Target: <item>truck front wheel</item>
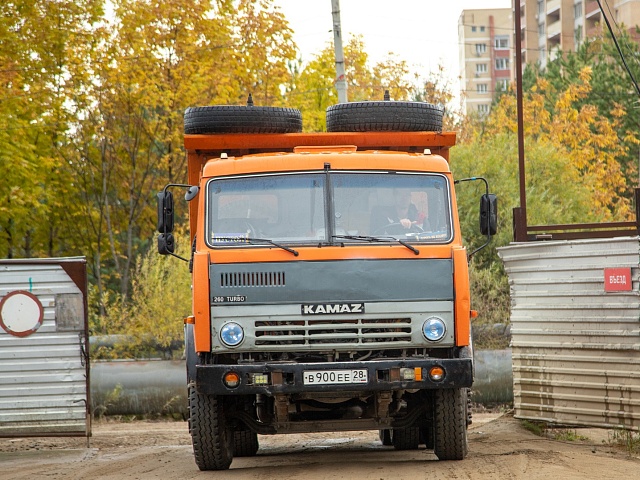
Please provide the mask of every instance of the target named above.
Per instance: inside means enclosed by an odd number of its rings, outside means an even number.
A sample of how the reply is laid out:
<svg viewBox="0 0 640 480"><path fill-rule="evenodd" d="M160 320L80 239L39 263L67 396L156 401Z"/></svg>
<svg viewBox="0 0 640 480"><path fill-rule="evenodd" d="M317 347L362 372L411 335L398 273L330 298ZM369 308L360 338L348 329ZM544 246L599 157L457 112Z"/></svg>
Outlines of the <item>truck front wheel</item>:
<svg viewBox="0 0 640 480"><path fill-rule="evenodd" d="M435 391L435 423L434 454L441 460L460 460L464 459L468 452L467 435L467 388L459 389L443 389Z"/></svg>
<svg viewBox="0 0 640 480"><path fill-rule="evenodd" d="M191 385L188 387L189 399L189 429L192 439L195 461L200 470L224 470L229 468L233 458L233 432L228 429L225 419L223 401L213 395L201 395L196 392L195 386Z"/></svg>

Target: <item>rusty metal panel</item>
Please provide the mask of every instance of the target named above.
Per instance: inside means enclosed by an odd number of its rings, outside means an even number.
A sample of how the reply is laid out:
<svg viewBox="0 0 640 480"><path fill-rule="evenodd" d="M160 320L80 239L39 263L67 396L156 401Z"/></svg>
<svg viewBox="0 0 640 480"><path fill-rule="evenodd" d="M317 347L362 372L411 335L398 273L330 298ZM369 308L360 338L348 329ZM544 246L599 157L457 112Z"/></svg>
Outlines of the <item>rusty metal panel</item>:
<svg viewBox="0 0 640 480"><path fill-rule="evenodd" d="M83 257L62 259L0 260L0 436L61 435L89 436L90 432L89 399L89 377L86 302L86 262Z"/></svg>
<svg viewBox="0 0 640 480"><path fill-rule="evenodd" d="M514 244L498 249L509 278L511 294L511 323L515 417L576 426L619 427L640 431L640 241L638 237L622 237L603 240L597 239ZM605 269L631 267L631 291L605 291Z"/></svg>

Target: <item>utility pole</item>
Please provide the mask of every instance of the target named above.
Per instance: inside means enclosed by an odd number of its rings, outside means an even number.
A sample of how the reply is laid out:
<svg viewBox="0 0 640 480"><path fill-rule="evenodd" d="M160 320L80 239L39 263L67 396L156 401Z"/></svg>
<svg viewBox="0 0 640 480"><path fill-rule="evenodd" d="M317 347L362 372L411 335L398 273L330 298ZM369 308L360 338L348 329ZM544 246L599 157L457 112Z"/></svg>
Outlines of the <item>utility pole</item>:
<svg viewBox="0 0 640 480"><path fill-rule="evenodd" d="M520 197L520 207L516 207L513 212L514 218L514 242L527 242L527 217L526 194L525 167L524 137L523 114L522 66L522 45L521 22L521 0L515 0L514 4L515 26L515 51L516 63L515 67L516 77L516 102L518 133L518 155L519 175Z"/></svg>
<svg viewBox="0 0 640 480"><path fill-rule="evenodd" d="M336 78L335 82L338 95L338 103L347 103L347 86L345 70L344 57L342 42L340 11L339 0L332 0L332 9L333 25L334 43L336 74Z"/></svg>

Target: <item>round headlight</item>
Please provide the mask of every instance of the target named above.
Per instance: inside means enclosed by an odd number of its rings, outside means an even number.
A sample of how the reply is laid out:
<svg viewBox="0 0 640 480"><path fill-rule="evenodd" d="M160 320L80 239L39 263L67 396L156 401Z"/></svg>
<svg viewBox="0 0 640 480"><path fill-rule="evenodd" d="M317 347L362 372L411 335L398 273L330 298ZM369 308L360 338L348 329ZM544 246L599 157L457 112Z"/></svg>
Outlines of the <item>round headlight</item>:
<svg viewBox="0 0 640 480"><path fill-rule="evenodd" d="M234 347L238 345L243 341L244 337L244 332L241 326L234 322L230 322L225 324L221 329L220 333L220 337L223 343L230 347Z"/></svg>
<svg viewBox="0 0 640 480"><path fill-rule="evenodd" d="M423 333L426 339L430 341L437 341L441 340L444 336L446 332L446 327L443 320L438 317L429 317L423 325Z"/></svg>

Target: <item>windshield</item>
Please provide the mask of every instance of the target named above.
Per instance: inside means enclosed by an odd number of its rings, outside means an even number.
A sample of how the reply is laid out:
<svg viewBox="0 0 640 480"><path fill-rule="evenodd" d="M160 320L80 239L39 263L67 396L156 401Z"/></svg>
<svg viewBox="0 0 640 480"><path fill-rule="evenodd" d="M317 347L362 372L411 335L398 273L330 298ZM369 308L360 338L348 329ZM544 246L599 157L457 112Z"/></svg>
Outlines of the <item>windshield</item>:
<svg viewBox="0 0 640 480"><path fill-rule="evenodd" d="M448 243L452 236L448 180L441 174L407 174L388 172L375 173L347 172L319 172L302 174L268 175L210 180L207 190L207 244L218 247L252 243L252 239L265 239L280 243L321 243L365 241L371 237L382 240L439 243Z"/></svg>

